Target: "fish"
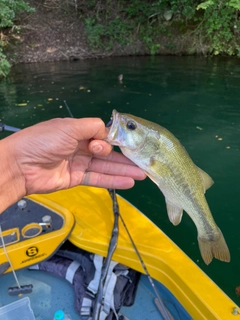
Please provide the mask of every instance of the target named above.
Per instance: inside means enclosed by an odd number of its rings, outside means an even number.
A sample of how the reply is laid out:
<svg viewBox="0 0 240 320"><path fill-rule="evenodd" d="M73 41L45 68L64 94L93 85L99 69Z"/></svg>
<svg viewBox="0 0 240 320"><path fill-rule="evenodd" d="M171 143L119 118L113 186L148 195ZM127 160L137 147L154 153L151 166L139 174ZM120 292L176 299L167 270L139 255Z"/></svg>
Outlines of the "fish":
<svg viewBox="0 0 240 320"><path fill-rule="evenodd" d="M114 146L118 146L123 154L132 161L145 172L148 177L157 185L165 197L167 213L170 221L176 226L181 222L183 211L187 213L193 221L197 229L199 249L204 262L208 265L214 258L227 262L230 262L230 253L222 233L214 220L207 202L205 195L206 190L212 186L214 182L208 174L195 165L184 147L180 142L170 131L158 124L129 114L120 113L113 109L111 120L106 126L108 132L106 141Z"/></svg>

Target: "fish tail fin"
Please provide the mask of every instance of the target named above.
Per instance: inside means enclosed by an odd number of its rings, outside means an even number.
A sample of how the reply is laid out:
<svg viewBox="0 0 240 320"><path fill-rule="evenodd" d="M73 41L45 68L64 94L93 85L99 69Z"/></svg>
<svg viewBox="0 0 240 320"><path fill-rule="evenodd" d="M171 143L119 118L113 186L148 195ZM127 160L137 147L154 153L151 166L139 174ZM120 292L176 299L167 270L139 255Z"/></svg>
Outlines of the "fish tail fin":
<svg viewBox="0 0 240 320"><path fill-rule="evenodd" d="M221 260L221 261L230 262L230 253L227 245L221 231L219 230L218 238L217 236L215 239L211 240L204 238L198 237L198 241L201 254L202 257L205 263L208 265L212 260L214 258Z"/></svg>

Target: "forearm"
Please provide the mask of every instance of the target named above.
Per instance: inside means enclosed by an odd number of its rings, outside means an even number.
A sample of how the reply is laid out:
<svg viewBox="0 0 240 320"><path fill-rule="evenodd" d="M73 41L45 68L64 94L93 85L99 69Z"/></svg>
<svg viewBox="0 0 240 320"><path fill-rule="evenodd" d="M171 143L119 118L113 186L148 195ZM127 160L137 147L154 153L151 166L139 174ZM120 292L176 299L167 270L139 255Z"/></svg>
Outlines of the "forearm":
<svg viewBox="0 0 240 320"><path fill-rule="evenodd" d="M1 179L0 186L0 214L7 208L14 203L20 199L25 195L25 186L24 179L21 174L20 168L18 166L14 153L14 142L12 138L8 137L0 141L0 181Z"/></svg>

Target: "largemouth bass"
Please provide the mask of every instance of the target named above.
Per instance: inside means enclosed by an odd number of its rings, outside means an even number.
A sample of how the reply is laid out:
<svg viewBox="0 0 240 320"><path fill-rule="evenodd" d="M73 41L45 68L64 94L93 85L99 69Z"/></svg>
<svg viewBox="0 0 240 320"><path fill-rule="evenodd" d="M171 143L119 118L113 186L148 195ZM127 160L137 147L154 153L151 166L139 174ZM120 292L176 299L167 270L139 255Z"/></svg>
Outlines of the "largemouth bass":
<svg viewBox="0 0 240 320"><path fill-rule="evenodd" d="M165 128L157 124L129 114L122 114L113 109L111 120L107 126L108 130L107 141L112 145L119 146L123 154L134 162L138 166L145 171L146 175L159 187L165 198L168 215L170 220L174 225L178 225L181 221L183 210L189 215L195 224L198 232L198 241L201 254L203 259L206 264L210 263L214 257L219 260L229 262L230 260L230 254L222 233L216 224L213 218L204 194L207 189L214 183L210 176L195 165L185 149L176 137Z"/></svg>

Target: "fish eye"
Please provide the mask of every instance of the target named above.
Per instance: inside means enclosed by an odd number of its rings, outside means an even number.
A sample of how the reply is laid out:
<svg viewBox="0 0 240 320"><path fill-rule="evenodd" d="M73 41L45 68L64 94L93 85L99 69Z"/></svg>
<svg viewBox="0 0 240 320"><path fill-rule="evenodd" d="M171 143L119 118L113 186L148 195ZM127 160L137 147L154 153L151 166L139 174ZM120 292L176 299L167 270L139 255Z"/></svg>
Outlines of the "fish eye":
<svg viewBox="0 0 240 320"><path fill-rule="evenodd" d="M136 123L132 121L128 121L127 124L127 129L131 130L135 130L137 128Z"/></svg>
<svg viewBox="0 0 240 320"><path fill-rule="evenodd" d="M111 127L112 123L113 123L113 119L111 118L109 122L108 122L106 126L107 128Z"/></svg>

